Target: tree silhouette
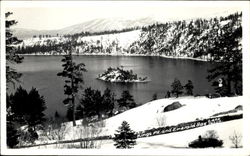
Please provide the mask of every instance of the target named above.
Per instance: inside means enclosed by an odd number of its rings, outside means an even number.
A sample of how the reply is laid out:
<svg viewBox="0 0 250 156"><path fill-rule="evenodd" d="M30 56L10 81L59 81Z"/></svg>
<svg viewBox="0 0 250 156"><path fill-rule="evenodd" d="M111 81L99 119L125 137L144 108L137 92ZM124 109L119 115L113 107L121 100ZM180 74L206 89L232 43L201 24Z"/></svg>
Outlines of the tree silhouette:
<svg viewBox="0 0 250 156"><path fill-rule="evenodd" d="M10 121L7 121L7 131L6 129L7 135L7 145L9 148L13 148L19 143L18 139L19 135L18 132L14 126L12 122L8 123Z"/></svg>
<svg viewBox="0 0 250 156"><path fill-rule="evenodd" d="M103 110L104 112L108 113L109 116L111 116L114 108L115 102L116 101L115 98L115 94L111 92L111 90L107 88L104 92L103 95L103 102L102 100Z"/></svg>
<svg viewBox="0 0 250 156"><path fill-rule="evenodd" d="M43 112L46 108L45 102L43 96L40 96L38 92L35 88L32 88L29 93L24 89L20 86L15 93L15 94L9 96L9 104L11 109L11 113L15 114L14 115L14 119L13 120L17 122L21 125L25 125L26 124L34 129L35 129L36 125L42 124L46 119L45 120L45 115Z"/></svg>
<svg viewBox="0 0 250 156"><path fill-rule="evenodd" d="M239 21L235 20L232 20L227 24L223 27L218 35L219 36L217 40L215 40L214 46L209 49L209 51L214 59L214 61L220 62L215 65L215 67L209 70L208 80L213 81L213 85L216 86L216 90L223 96L234 94L242 95L242 48L241 44L242 34L242 27ZM223 86L219 86L219 82L217 81L220 79L224 79ZM222 87L224 87L225 94L220 92Z"/></svg>
<svg viewBox="0 0 250 156"><path fill-rule="evenodd" d="M130 128L129 124L125 121L123 121L121 127L120 126L116 132L118 133L116 133L114 138L113 139L115 143L114 146L117 148L125 149L126 148L133 148L134 145L136 145L137 134L132 130Z"/></svg>
<svg viewBox="0 0 250 156"><path fill-rule="evenodd" d="M5 21L6 25L6 81L7 89L9 88L9 84L12 84L15 88L15 82L19 82L19 78L23 75L22 74L17 72L13 67L13 64L17 64L22 63L23 57L19 56L16 52L17 52L17 47L15 46L22 42L21 40L17 39L17 37L13 36L12 32L10 28L12 26L18 23L14 20L7 20ZM8 12L5 15L6 19L11 15L14 13Z"/></svg>
<svg viewBox="0 0 250 156"><path fill-rule="evenodd" d="M122 92L121 98L117 100L119 106L122 107L132 108L136 107L136 104L134 100L132 95L130 94L128 90L126 90Z"/></svg>
<svg viewBox="0 0 250 156"><path fill-rule="evenodd" d="M176 99L177 98L179 97L179 93L180 95L183 91L182 92L183 88L183 87L180 81L176 78L175 78L173 83L171 84L172 90L171 92L176 95Z"/></svg>
<svg viewBox="0 0 250 156"><path fill-rule="evenodd" d="M191 80L188 80L188 82L184 87L186 91L186 94L189 95L193 95L193 88L194 88L193 84Z"/></svg>
<svg viewBox="0 0 250 156"><path fill-rule="evenodd" d="M57 76L61 76L65 78L66 78L64 88L64 93L67 97L64 99L63 103L73 110L72 111L73 126L76 126L75 119L75 98L77 95L79 87L84 83L83 78L83 72L86 72L85 65L84 63L77 64L73 61L72 52L74 50L72 45L70 43L69 45L62 47L61 50L62 51L67 53L62 60L63 64L63 71L58 73Z"/></svg>
<svg viewBox="0 0 250 156"><path fill-rule="evenodd" d="M85 117L90 117L96 115L100 118L101 114L100 113L101 108L101 104L103 100L102 99L101 92L97 90L95 90L90 87L84 90L84 92L83 97L80 102L81 105L83 109L83 113L87 116Z"/></svg>

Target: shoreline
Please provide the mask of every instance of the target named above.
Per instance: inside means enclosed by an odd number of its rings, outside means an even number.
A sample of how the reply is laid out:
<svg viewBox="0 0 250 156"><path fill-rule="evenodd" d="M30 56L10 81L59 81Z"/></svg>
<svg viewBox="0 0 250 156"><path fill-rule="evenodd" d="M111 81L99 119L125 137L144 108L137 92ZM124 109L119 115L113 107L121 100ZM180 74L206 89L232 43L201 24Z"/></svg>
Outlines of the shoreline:
<svg viewBox="0 0 250 156"><path fill-rule="evenodd" d="M111 81L105 80L102 78L97 77L96 79L101 80L106 82L115 83L146 83L150 82L150 80L142 81L138 80L126 81Z"/></svg>
<svg viewBox="0 0 250 156"><path fill-rule="evenodd" d="M139 56L148 57L146 56L153 57L159 57L173 59L177 59L190 60L206 62L209 62L210 60L198 58L194 58L183 56L171 56L157 55L153 55L137 54L106 54L100 53L102 54L96 54L86 53L84 54L71 54L74 56L122 56L135 57ZM17 55L24 56L63 56L66 54L19 54Z"/></svg>

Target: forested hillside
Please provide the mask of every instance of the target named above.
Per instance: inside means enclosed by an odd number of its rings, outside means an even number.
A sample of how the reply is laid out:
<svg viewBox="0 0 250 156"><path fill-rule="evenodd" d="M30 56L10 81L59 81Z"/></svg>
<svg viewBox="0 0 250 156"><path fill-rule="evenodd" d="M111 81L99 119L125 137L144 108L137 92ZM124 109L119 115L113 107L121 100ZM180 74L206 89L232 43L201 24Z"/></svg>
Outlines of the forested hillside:
<svg viewBox="0 0 250 156"><path fill-rule="evenodd" d="M137 53L141 54L152 55L177 56L182 56L195 58L200 57L204 58L206 57L210 58L210 54L208 52L209 48L213 47L216 40L218 40L223 33L228 27L233 28L232 31L234 31L240 27L241 27L242 14L235 13L237 14L230 15L226 17L215 18L211 19L199 19L187 21L168 22L164 24L155 24L148 27L142 28L142 32L139 40L134 42L129 48L128 51L130 53Z"/></svg>
<svg viewBox="0 0 250 156"><path fill-rule="evenodd" d="M26 54L60 54L60 47L65 46L73 46L77 49L72 53L77 54L102 54L125 55L129 54L152 55L157 55L171 57L180 57L197 58L205 60L213 59L214 56L210 54L209 49L214 47L214 43L220 39L226 31L231 31L232 33L241 27L242 19L242 13L236 13L225 17L218 17L207 19L198 19L178 21L162 23L158 23L145 27L139 28L136 30L132 29L124 32L120 32L112 31L108 33L101 33L101 35L87 36L84 33L75 35L55 37L38 37L25 40L18 46L19 53ZM240 33L240 42L242 37Z"/></svg>

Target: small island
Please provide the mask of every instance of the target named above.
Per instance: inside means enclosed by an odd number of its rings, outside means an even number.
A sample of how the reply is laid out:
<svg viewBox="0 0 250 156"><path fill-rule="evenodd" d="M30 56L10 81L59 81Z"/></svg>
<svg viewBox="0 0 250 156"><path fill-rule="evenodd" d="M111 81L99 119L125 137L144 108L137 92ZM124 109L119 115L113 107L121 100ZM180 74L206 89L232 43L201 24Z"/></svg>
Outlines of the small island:
<svg viewBox="0 0 250 156"><path fill-rule="evenodd" d="M124 70L123 67L111 68L110 66L103 74L99 74L97 79L110 82L124 82L128 83L141 82L149 82L148 78L146 77L138 77L136 73L135 75L132 70Z"/></svg>

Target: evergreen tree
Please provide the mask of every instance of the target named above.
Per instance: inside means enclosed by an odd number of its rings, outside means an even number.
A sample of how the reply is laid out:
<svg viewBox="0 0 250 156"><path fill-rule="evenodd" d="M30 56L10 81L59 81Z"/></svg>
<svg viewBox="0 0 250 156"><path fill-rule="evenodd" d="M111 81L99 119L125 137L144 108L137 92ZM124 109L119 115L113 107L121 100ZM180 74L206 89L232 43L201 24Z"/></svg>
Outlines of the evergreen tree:
<svg viewBox="0 0 250 156"><path fill-rule="evenodd" d="M39 95L38 91L34 88L32 88L30 92L28 97L29 105L28 107L32 109L30 109L31 112L29 113L30 118L28 120L28 125L32 127L36 127L34 126L41 124L45 121L46 121L44 112L43 112L46 108L44 97Z"/></svg>
<svg viewBox="0 0 250 156"><path fill-rule="evenodd" d="M71 105L71 107L69 106L66 113L66 117L68 120L69 121L73 121L73 110ZM76 119L76 118L75 117L75 119Z"/></svg>
<svg viewBox="0 0 250 156"><path fill-rule="evenodd" d="M136 104L134 100L132 95L130 94L128 90L126 90L122 92L121 98L117 100L119 106L122 107L132 108L136 107Z"/></svg>
<svg viewBox="0 0 250 156"><path fill-rule="evenodd" d="M56 118L60 118L60 116L58 112L56 111L54 115L55 120Z"/></svg>
<svg viewBox="0 0 250 156"><path fill-rule="evenodd" d="M103 105L104 111L110 115L108 116L112 116L113 108L114 110L115 98L115 94L111 92L111 90L107 88L104 92L103 97L103 103L102 101Z"/></svg>
<svg viewBox="0 0 250 156"><path fill-rule="evenodd" d="M83 109L83 113L87 116L85 117L90 117L96 115L95 110L96 112L95 107L95 102L94 98L95 90L91 89L91 87L87 88L84 90L83 97L80 102L81 105Z"/></svg>
<svg viewBox="0 0 250 156"><path fill-rule="evenodd" d="M242 95L242 48L241 44L242 36L242 30L241 21L238 20L238 15L233 15L237 17L231 21L224 26L223 26L221 30L218 34L218 39L214 41L214 46L209 49L214 61L218 62L215 67L209 70L208 80L213 82L213 86L216 86L216 91L222 95L223 96L234 94ZM224 82L218 82L218 80L223 80L224 78Z"/></svg>
<svg viewBox="0 0 250 156"><path fill-rule="evenodd" d="M71 107L73 111L72 113L73 125L74 126L76 125L75 120L75 99L77 95L80 85L83 84L83 72L85 72L86 71L84 63L76 64L73 60L72 54L73 48L73 47L70 43L69 45L62 47L61 51L68 53L66 54L62 60L63 64L63 71L58 73L57 75L66 78L64 88L64 94L67 96L63 102L65 105L69 105L69 107Z"/></svg>
<svg viewBox="0 0 250 156"><path fill-rule="evenodd" d="M7 145L9 148L13 148L19 143L18 138L20 135L17 130L17 129L14 125L15 123L14 118L15 120L15 116L11 110L11 107L10 96L7 95L6 99L7 99L7 127L6 131L7 133Z"/></svg>
<svg viewBox="0 0 250 156"><path fill-rule="evenodd" d="M183 87L180 81L176 78L175 78L173 83L171 84L172 90L171 92L176 95L176 99L177 98L180 96L178 95L183 93L182 89L183 91Z"/></svg>
<svg viewBox="0 0 250 156"><path fill-rule="evenodd" d="M7 135L7 145L9 148L13 148L19 143L18 139L19 135L18 132L15 127L12 121L8 121L7 119L7 131L6 129Z"/></svg>
<svg viewBox="0 0 250 156"><path fill-rule="evenodd" d="M106 109L104 105L103 104L103 98L100 91L99 90L95 90L93 97L94 103L93 102L94 106L95 114L98 115L98 119L101 119L102 114L105 110Z"/></svg>
<svg viewBox="0 0 250 156"><path fill-rule="evenodd" d="M152 97L152 101L157 100L157 93L154 93Z"/></svg>
<svg viewBox="0 0 250 156"><path fill-rule="evenodd" d="M15 93L10 95L11 96L7 96L7 143L8 147L12 148L17 144L19 143L18 138L20 135L17 130L19 128L24 125L28 125L28 129L27 135L31 137L33 141L38 138L38 136L36 132L36 126L44 123L45 119L45 116L43 112L46 109L45 102L42 96L39 95L38 91L34 88L33 87L29 93L24 89L20 86Z"/></svg>
<svg viewBox="0 0 250 156"><path fill-rule="evenodd" d="M111 92L111 90L107 88L104 92L102 96L101 94L102 93L98 90L91 89L90 87L84 90L84 92L83 97L80 102L80 104L81 104L77 110L79 115L82 114L86 115L86 117L90 117L96 115L98 115L99 120L100 119L102 114L108 114L110 117L112 114L112 112L114 108L115 99L115 95Z"/></svg>
<svg viewBox="0 0 250 156"><path fill-rule="evenodd" d="M194 88L193 84L191 80L188 80L188 82L184 87L186 91L186 94L189 95L193 95L193 88Z"/></svg>
<svg viewBox="0 0 250 156"><path fill-rule="evenodd" d="M46 108L45 103L43 96L40 96L38 92L35 88L32 88L30 92L29 93L24 89L20 86L17 90L14 95L10 95L9 99L9 103L11 111L14 115L12 119L22 125L28 124L28 126L34 129L36 128L36 125L42 124L46 119L45 120L45 116L43 112Z"/></svg>
<svg viewBox="0 0 250 156"><path fill-rule="evenodd" d="M22 63L23 57L19 56L16 52L17 52L16 44L17 45L23 41L20 40L16 38L18 37L13 36L12 32L10 28L12 26L18 23L14 20L6 20L5 25L6 23L6 76L7 90L9 87L9 83L13 84L13 86L15 86L15 82L18 82L22 74L17 72L13 67L13 64L17 64ZM11 15L14 13L8 12L5 15L6 19Z"/></svg>
<svg viewBox="0 0 250 156"><path fill-rule="evenodd" d="M120 149L133 148L134 145L136 145L137 134L132 130L130 128L129 124L125 121L123 121L121 127L120 126L116 132L118 133L116 133L114 138L113 139L115 143L114 145L115 147Z"/></svg>

